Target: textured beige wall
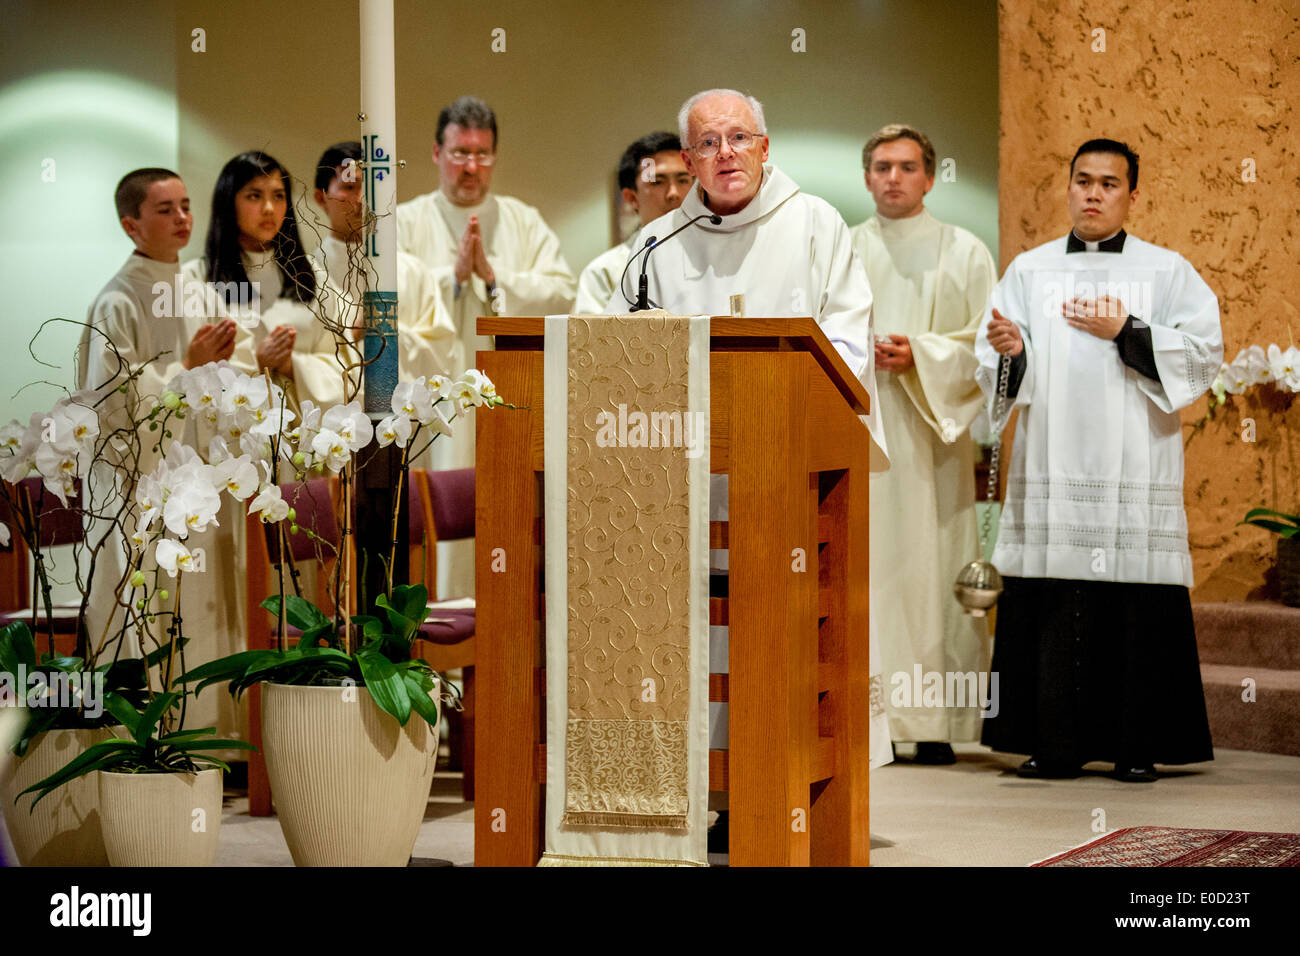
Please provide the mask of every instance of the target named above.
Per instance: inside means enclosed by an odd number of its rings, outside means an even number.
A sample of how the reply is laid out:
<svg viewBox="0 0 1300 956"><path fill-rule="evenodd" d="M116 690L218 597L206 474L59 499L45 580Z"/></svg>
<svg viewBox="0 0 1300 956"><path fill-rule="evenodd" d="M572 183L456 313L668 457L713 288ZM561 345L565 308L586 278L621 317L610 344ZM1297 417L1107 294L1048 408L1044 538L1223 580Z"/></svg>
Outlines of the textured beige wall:
<svg viewBox="0 0 1300 956"><path fill-rule="evenodd" d="M1139 201L1127 224L1131 233L1184 254L1220 298L1227 361L1249 344L1300 342L1300 236L1300 171L1295 102L1300 86L1300 4L1292 0L1173 0L1163 2L1000 0L1000 141L999 172L1000 259L1003 269L1016 254L1069 230L1065 199L1069 161L1079 143L1096 135L1125 140L1141 155ZM1300 507L1300 400L1257 392L1250 398L1237 397L1192 441L1187 451L1185 491L1198 601L1275 597L1272 536L1254 527L1235 527L1247 508L1262 505L1293 512ZM1187 430L1206 413L1204 397L1182 415ZM1255 419L1256 442L1242 441L1245 417ZM1255 182L1243 182L1243 159L1254 160ZM1094 51L1097 29L1104 30L1105 51Z"/></svg>

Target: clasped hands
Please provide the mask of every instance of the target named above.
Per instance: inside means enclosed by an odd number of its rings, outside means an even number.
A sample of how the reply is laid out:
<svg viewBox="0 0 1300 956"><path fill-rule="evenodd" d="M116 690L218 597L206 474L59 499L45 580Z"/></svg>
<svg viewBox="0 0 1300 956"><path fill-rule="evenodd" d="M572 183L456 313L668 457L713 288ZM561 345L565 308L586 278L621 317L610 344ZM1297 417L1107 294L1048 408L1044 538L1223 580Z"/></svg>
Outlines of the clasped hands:
<svg viewBox="0 0 1300 956"><path fill-rule="evenodd" d="M1061 313L1071 326L1105 340L1114 340L1127 321L1128 313L1122 301L1115 297L1104 296L1098 299L1073 298L1063 303ZM1019 327L995 308L987 332L988 343L1000 354L1019 355L1024 348Z"/></svg>
<svg viewBox="0 0 1300 956"><path fill-rule="evenodd" d="M494 271L488 261L481 234L480 225L476 216L471 216L466 229L460 240L454 270L455 280L458 285L463 285L469 281L471 275L478 275L489 287L495 283Z"/></svg>

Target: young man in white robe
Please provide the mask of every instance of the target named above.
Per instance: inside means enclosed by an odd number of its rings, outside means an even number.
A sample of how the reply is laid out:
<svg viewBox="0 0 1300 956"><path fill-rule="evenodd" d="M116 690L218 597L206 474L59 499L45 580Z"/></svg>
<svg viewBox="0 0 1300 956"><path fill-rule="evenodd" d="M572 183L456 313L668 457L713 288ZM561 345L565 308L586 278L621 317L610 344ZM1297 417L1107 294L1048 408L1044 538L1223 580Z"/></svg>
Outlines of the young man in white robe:
<svg viewBox="0 0 1300 956"><path fill-rule="evenodd" d="M474 365L476 351L493 348L491 338L477 335L477 318L492 315L535 316L570 312L576 293L576 281L561 251L558 239L535 208L512 197L489 194L497 157L498 133L495 113L480 99L465 95L442 109L438 118L432 158L439 171L439 189L397 206L399 249L415 256L433 271L442 303L458 331L458 351L453 360L457 373ZM474 545L471 539L439 546L438 597L444 599L473 595ZM435 467L443 469L474 467L474 416L472 411L452 422L453 434L436 442L433 452Z"/></svg>
<svg viewBox="0 0 1300 956"><path fill-rule="evenodd" d="M949 764L956 760L950 743L979 740L981 700L964 688L978 688L988 667L989 644L985 620L965 614L951 588L963 566L978 555L974 484L975 445L968 428L984 404L975 379L974 340L997 276L994 261L984 244L968 231L937 221L923 204L934 183L936 151L925 133L908 126L890 124L872 136L863 151L865 180L876 206L876 215L852 229L854 245L867 271L873 297L876 379L882 415L889 438L890 470L875 475L871 484L871 590L892 740L916 743L914 763ZM917 667L922 675L939 674L947 687L962 687L962 698L927 707L913 686ZM964 675L961 683L947 679L948 674Z"/></svg>
<svg viewBox="0 0 1300 956"><path fill-rule="evenodd" d="M640 228L679 207L693 184L693 177L682 160L680 138L674 133L660 131L641 137L625 150L620 160L617 177L622 200L639 216ZM600 314L626 275L631 275L632 285L625 287L625 295L635 296L636 275L627 267L633 252L634 231L627 239L598 256L583 269L578 280L578 294L574 314Z"/></svg>
<svg viewBox="0 0 1300 956"><path fill-rule="evenodd" d="M698 182L678 209L644 226L633 243L640 249L648 235L663 237L697 217L716 216L720 224L704 219L655 248L646 266L650 304L678 315L730 315L731 295L743 294L746 312L766 317L813 316L870 395L870 415L866 416L872 471L888 468L875 384L871 290L842 217L824 200L807 194L775 166L767 164L769 145L761 102L730 88L697 93L684 103L678 115L683 160ZM870 767L892 761L886 716L882 709L872 714ZM710 519L727 520L727 476L714 476L712 481ZM602 311L608 314L625 314L629 304L617 288ZM724 816L710 834L710 852L720 851L728 825ZM872 682L879 683L873 614L869 634ZM710 658L727 660L727 651L714 646ZM711 729L711 747L725 746L725 731L719 741Z"/></svg>
<svg viewBox="0 0 1300 956"><path fill-rule="evenodd" d="M187 191L179 176L168 169L148 168L126 174L114 193L119 221L136 248L90 306L79 349L78 386L96 389L140 371L132 394L112 393L101 407L101 416L119 425L129 424L127 403L161 397L166 385L183 370L232 357L238 329L230 318L212 321L218 313L203 283L183 275L178 252L188 243L193 223ZM215 528L188 536L187 548L203 548L205 571L187 573L181 595L185 637L184 662L187 668L245 649L243 582L237 524L243 521L239 503L226 498ZM86 624L92 647L98 647L107 627L111 636L123 620L116 587L126 569L132 546L124 535L134 529L120 529L106 543L96 566ZM246 732L246 711L215 687L189 703L185 724L191 729L215 725L219 736L237 736ZM141 438L141 474L150 472L159 458L152 450L157 434L146 431ZM100 460L91 484L105 490L115 481L112 471L119 463ZM96 526L88 527L90 544L96 543ZM140 651L129 634L126 642L132 653ZM193 418L184 425L189 430L197 425Z"/></svg>
<svg viewBox="0 0 1300 956"><path fill-rule="evenodd" d="M326 273L330 286L341 294L341 315L350 313L358 344L365 331L361 322L363 293L375 283L367 283L366 273L374 274L362 244L365 213L364 184L359 164L363 157L361 143L349 140L327 148L318 162L315 177L314 199L325 215L329 229L312 259ZM440 304L432 271L414 256L397 251L399 381L409 381L421 376L459 376L463 370L452 368L457 349L457 330ZM408 464L413 468L432 468L431 447L427 430L410 451L426 450Z"/></svg>
<svg viewBox="0 0 1300 956"><path fill-rule="evenodd" d="M1222 343L1217 298L1184 257L1127 234L1122 225L1137 197L1138 157L1125 143L1100 138L1082 144L1071 163L1067 200L1073 231L1015 257L999 283L977 339L978 380L993 409L1001 363L1008 363L1007 402L991 420L1000 432L1014 408L1019 412L994 563L1004 576L991 668L1000 675L999 714L983 722L983 743L997 750L1031 755L1017 771L1027 777L1071 777L1090 761L1112 762L1118 780L1154 782L1156 764L1188 764L1213 759L1188 589L1193 583L1182 490L1184 463L1179 413L1208 389L1222 361Z"/></svg>

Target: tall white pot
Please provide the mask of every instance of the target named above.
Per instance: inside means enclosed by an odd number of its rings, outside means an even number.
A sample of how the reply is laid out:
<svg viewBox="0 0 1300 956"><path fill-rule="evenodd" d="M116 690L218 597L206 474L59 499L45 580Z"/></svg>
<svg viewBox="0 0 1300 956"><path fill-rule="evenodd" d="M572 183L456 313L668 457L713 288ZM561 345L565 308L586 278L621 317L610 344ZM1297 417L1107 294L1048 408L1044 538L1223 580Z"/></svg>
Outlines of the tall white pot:
<svg viewBox="0 0 1300 956"><path fill-rule="evenodd" d="M54 730L35 735L24 757L12 759L0 775L0 808L20 866L109 866L101 833L97 774L88 774L70 781L48 795L30 812L37 794L31 794L14 801L22 791L60 769L94 743L109 739L126 732L123 727L110 728Z"/></svg>
<svg viewBox="0 0 1300 956"><path fill-rule="evenodd" d="M216 767L196 773L127 773L108 771L99 773L99 797L105 850L110 864L115 867L199 867L210 866L215 856L221 819L223 787L222 771Z"/></svg>
<svg viewBox="0 0 1300 956"><path fill-rule="evenodd" d="M414 712L405 727L377 707L365 687L322 687L263 684L262 689L263 749L276 810L295 864L302 866L405 866L409 859L426 809L437 758L438 733Z"/></svg>

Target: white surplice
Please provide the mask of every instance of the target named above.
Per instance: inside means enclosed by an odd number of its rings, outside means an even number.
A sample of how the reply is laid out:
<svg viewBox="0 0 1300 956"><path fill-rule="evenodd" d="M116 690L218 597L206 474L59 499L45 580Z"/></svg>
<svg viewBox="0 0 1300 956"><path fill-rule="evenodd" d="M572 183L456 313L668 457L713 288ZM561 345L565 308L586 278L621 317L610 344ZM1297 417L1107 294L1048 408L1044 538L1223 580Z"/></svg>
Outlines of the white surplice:
<svg viewBox="0 0 1300 956"><path fill-rule="evenodd" d="M767 163L759 191L746 207L715 226L704 220L662 243L648 258L648 290L652 303L676 315L728 315L731 295L743 294L747 314L765 317L813 316L870 395L870 414L864 417L872 472L889 467L875 384L872 327L872 293L843 218L824 200L801 192L796 184L775 166ZM632 248L641 248L649 235L664 237L697 216L710 214L697 185L679 208L647 224L632 240ZM872 705L871 767L890 762L890 739L883 709ZM727 728L724 705L711 705L711 747L725 747ZM711 518L724 520L727 514L725 476L714 476ZM710 628L715 666L727 658L722 628ZM624 314L628 307L622 292L616 288L602 310L610 314ZM873 687L881 679L876 667L878 654L870 652ZM874 644L875 626L868 633L869 646Z"/></svg>
<svg viewBox="0 0 1300 956"><path fill-rule="evenodd" d="M455 378L464 369L453 369L455 357L459 351L456 328L440 303L432 271L412 255L398 251L397 259L399 381L410 381L418 377L438 374ZM312 259L326 272L331 286L341 291L343 311L352 315L344 324L361 322L365 290L376 287L374 278L367 286L362 270L374 271L359 244L350 247L332 235L326 236ZM432 468L432 448L447 439L441 437L410 463L411 468ZM430 436L422 432L415 452L427 445Z"/></svg>
<svg viewBox="0 0 1300 956"><path fill-rule="evenodd" d="M871 596L885 680L884 694L894 741L972 741L980 737L978 698L925 707L918 695L894 698L901 681L912 691L916 666L925 674L978 674L988 668L989 642L985 620L965 614L952 591L962 566L979 556L974 491L974 449L968 428L983 405L983 396L975 379L974 339L996 279L995 265L985 245L968 231L939 222L926 210L901 220L875 216L852 229L854 245L865 266L874 298L873 313L876 334L908 336L915 366L902 373L876 370L880 409L889 439L890 470L874 475L871 486Z"/></svg>
<svg viewBox="0 0 1300 956"><path fill-rule="evenodd" d="M590 262L579 275L577 300L573 309L573 314L603 314L606 305L614 295L633 250L633 236L625 241L607 250ZM635 287L638 273L630 269L626 271L630 279L630 293L635 300ZM623 311L627 306L625 301L618 311Z"/></svg>
<svg viewBox="0 0 1300 956"><path fill-rule="evenodd" d="M458 352L454 355L456 374L474 365L476 351L492 349L492 338L476 334L478 317L495 315L540 316L570 312L576 292L575 279L561 251L558 239L535 208L509 196L488 195L478 206L456 206L439 189L397 206L398 247L422 261L433 272L441 302L458 331ZM474 552L472 540L438 544L438 597L446 599L474 594ZM471 216L477 216L486 254L495 276L495 291L490 295L483 280L474 274L458 290L454 271L459 246ZM474 467L474 413L473 409L453 422L453 435L438 439L433 448L434 467L442 470ZM504 401L516 404L525 400L518 396L502 395Z"/></svg>
<svg viewBox="0 0 1300 956"><path fill-rule="evenodd" d="M296 405L308 399L321 408L344 402L345 394L354 393L359 380L355 367L360 360L359 353L321 320L322 315L332 324L340 324L342 312L340 294L330 287L323 269L310 259L316 282L314 296L306 302L281 296L285 277L272 252L251 252L244 250L241 255L246 274L259 293L250 306L258 315L240 322L231 364L248 374L257 374L256 349L273 329L281 325L291 326L296 332L292 358L293 378L273 376ZM202 280L207 276L206 258L185 263L186 276ZM354 367L352 385L345 390L344 362Z"/></svg>
<svg viewBox="0 0 1300 956"><path fill-rule="evenodd" d="M96 388L138 369L137 398L159 397L168 383L181 372L190 341L201 326L212 321L212 303L203 284L183 275L182 267L133 254L92 303L86 321L103 335L84 330L79 351L78 387ZM188 535L186 547L203 549L205 571L185 574L181 589L185 668L191 667L246 648L244 581L242 571L242 507L224 495L217 527ZM97 564L86 624L93 647L98 645L107 625L120 626L121 616L114 614L114 586L125 570L131 545L119 532L106 544ZM247 732L247 710L221 688L211 687L189 703L185 723L190 730L214 725L221 737L244 736ZM112 422L122 423L128 397L114 392L101 407L101 416ZM105 489L114 481L112 460L96 461L93 487ZM151 449L158 435L144 432L141 473L151 471L159 458ZM191 441L198 419L191 415L183 424ZM161 586L175 590L176 585L160 572ZM92 544L100 533L93 525L87 529ZM155 567L151 555L143 566L149 571ZM128 635L128 647L136 647L133 636ZM164 453L171 441L163 440Z"/></svg>
<svg viewBox="0 0 1300 956"><path fill-rule="evenodd" d="M1006 498L993 562L1004 575L1192 586L1193 582L1183 498L1183 440L1179 414L1209 388L1221 364L1223 350L1217 297L1182 256L1128 235L1120 252L1067 252L1065 236L1018 255L999 282L976 341L977 377L991 408L999 357L986 340L993 307L1018 325L1024 344L1027 367L1017 395L993 427L1002 430L1012 407L1021 409L1015 433ZM1122 363L1116 344L1071 327L1060 311L1065 299L1117 296L1131 315L1149 325L1158 381Z"/></svg>

